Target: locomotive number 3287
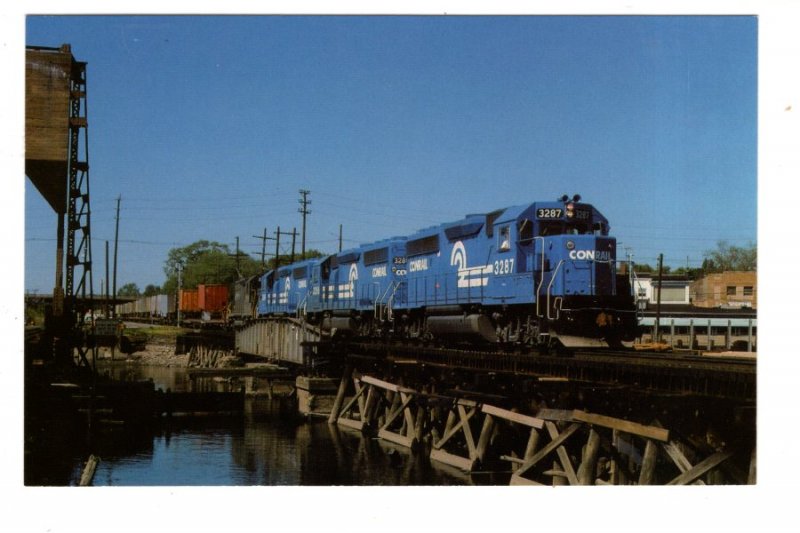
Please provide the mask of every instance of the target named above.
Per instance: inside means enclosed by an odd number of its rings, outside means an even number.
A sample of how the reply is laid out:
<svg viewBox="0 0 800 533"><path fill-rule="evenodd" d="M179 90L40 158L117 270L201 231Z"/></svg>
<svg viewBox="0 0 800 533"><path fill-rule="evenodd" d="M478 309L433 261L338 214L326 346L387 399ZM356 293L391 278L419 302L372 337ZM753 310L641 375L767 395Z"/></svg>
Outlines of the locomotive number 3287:
<svg viewBox="0 0 800 533"><path fill-rule="evenodd" d="M509 274L513 273L514 267L514 259L512 258L510 259L500 260L494 261L494 265L493 272L496 275L500 275Z"/></svg>
<svg viewBox="0 0 800 533"><path fill-rule="evenodd" d="M559 208L539 208L536 213L537 217L541 219L554 219L561 218L563 210Z"/></svg>

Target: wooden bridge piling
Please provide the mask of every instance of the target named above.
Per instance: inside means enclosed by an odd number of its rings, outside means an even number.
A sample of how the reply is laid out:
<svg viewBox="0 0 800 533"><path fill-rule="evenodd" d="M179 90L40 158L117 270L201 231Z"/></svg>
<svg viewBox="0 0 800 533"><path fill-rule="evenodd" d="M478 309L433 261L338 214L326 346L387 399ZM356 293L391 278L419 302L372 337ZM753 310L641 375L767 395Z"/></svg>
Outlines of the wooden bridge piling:
<svg viewBox="0 0 800 533"><path fill-rule="evenodd" d="M691 448L689 444L675 440L667 429L656 423L649 425L582 410L539 409L534 416L465 398L448 397L402 386L368 375L361 375L352 367L348 367L340 382L334 407L328 420L332 424L368 432L383 440L416 450L425 442L429 443L428 459L470 472L486 467L491 456L509 464L510 485L681 484L704 484L704 480L714 481L713 476L748 484L754 479L755 455L751 457L751 473L737 474L735 466L728 464L736 450L719 450L709 453L699 449L692 449L691 460L684 451ZM525 436L523 457L517 455L522 449L498 449L504 440L496 436L515 427L513 434ZM354 394L347 399L348 384L352 382Z"/></svg>

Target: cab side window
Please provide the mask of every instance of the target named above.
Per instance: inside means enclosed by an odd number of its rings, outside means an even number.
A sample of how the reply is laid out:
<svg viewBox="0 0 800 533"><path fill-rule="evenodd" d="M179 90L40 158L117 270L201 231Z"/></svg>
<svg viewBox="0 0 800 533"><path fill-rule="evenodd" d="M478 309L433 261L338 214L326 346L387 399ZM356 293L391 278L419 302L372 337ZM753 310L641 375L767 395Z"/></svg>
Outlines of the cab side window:
<svg viewBox="0 0 800 533"><path fill-rule="evenodd" d="M511 249L511 243L510 226L502 226L499 231L499 251L507 251Z"/></svg>
<svg viewBox="0 0 800 533"><path fill-rule="evenodd" d="M533 224L529 219L524 219L519 223L518 228L519 242L524 244L530 242L533 238Z"/></svg>

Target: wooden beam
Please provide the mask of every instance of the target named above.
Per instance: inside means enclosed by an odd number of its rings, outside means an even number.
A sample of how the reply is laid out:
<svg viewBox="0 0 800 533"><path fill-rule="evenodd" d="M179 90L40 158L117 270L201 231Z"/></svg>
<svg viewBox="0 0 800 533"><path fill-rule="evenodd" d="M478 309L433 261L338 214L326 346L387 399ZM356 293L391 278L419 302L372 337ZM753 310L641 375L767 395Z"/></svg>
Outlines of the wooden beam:
<svg viewBox="0 0 800 533"><path fill-rule="evenodd" d="M361 418L364 423L371 426L372 420L372 413L376 400L380 393L376 387L370 385L368 387L367 396L364 408L364 411L362 411Z"/></svg>
<svg viewBox="0 0 800 533"><path fill-rule="evenodd" d="M721 452L718 452L707 458L696 465L689 470L681 474L666 484L668 485L685 485L692 482L732 456L733 456L733 452L729 451L725 451Z"/></svg>
<svg viewBox="0 0 800 533"><path fill-rule="evenodd" d="M348 383L352 376L353 368L352 364L346 364L337 392L336 398L335 398L328 421L329 424L334 424L339 415L340 411L345 395Z"/></svg>
<svg viewBox="0 0 800 533"><path fill-rule="evenodd" d="M477 409L471 410L468 415L464 406L458 405L457 407L461 421L461 425L467 444L469 456L472 460L476 458L476 446L474 441L469 423L469 419L473 416Z"/></svg>
<svg viewBox="0 0 800 533"><path fill-rule="evenodd" d="M553 421L558 421L569 422L573 421L573 410L549 409L545 408L540 410L536 413L536 417L544 420Z"/></svg>
<svg viewBox="0 0 800 533"><path fill-rule="evenodd" d="M524 454L524 460L526 461L530 459L535 453L538 445L540 435L539 431L535 428L530 428L530 434L528 440L526 444L526 448Z"/></svg>
<svg viewBox="0 0 800 533"><path fill-rule="evenodd" d="M348 413L353 406L357 401L361 404L362 402L358 400L363 394L364 388L362 388L356 392L356 393L348 402L342 409L338 415L340 417L344 414ZM362 418L363 416L363 411L359 411L359 417Z"/></svg>
<svg viewBox="0 0 800 533"><path fill-rule="evenodd" d="M639 485L652 485L655 478L655 469L658 449L656 443L648 438L645 448L642 462L642 466L638 482Z"/></svg>
<svg viewBox="0 0 800 533"><path fill-rule="evenodd" d="M389 431L385 429L381 429L378 433L378 437L385 440L410 448L412 448L414 443L414 438L405 436Z"/></svg>
<svg viewBox="0 0 800 533"><path fill-rule="evenodd" d="M441 440L436 443L434 443L433 448L438 450L454 435L461 429L463 424L470 419L477 410L473 410L466 414L465 418L463 417L456 423L452 425L450 430L445 433ZM456 414L451 411L451 415L453 416L453 420L455 420ZM450 421L450 415L448 415L448 426ZM459 406L458 408L462 409L464 408Z"/></svg>
<svg viewBox="0 0 800 533"><path fill-rule="evenodd" d="M520 414L515 412L485 404L481 406L481 411L486 414L496 417L502 418L509 421L530 427L541 429L544 425L544 420L542 419Z"/></svg>
<svg viewBox="0 0 800 533"><path fill-rule="evenodd" d="M516 473L518 475L522 475L539 461L558 448L573 434L582 426L577 423L573 423L563 432L559 434L546 445L537 452L528 460L524 463Z"/></svg>
<svg viewBox="0 0 800 533"><path fill-rule="evenodd" d="M396 392L403 392L411 394L418 392L409 388L404 387L382 380L375 378L371 376L363 376L360 378L361 382L369 384L389 391Z"/></svg>
<svg viewBox="0 0 800 533"><path fill-rule="evenodd" d="M524 477L520 476L514 473L511 477L509 485L514 486L543 486L542 484Z"/></svg>
<svg viewBox="0 0 800 533"><path fill-rule="evenodd" d="M486 450L488 446L494 427L494 420L492 416L488 414L486 414L476 449L476 458L482 463L484 462Z"/></svg>
<svg viewBox="0 0 800 533"><path fill-rule="evenodd" d="M99 459L93 454L89 456L79 482L79 486L87 486L91 485L96 469Z"/></svg>
<svg viewBox="0 0 800 533"><path fill-rule="evenodd" d="M362 421L358 421L346 418L339 417L336 424L360 431L362 431L364 425Z"/></svg>
<svg viewBox="0 0 800 533"><path fill-rule="evenodd" d="M600 437L596 430L592 428L590 431L586 446L582 455L582 459L577 474L579 484L584 485L593 485L595 477L597 461L597 456L600 446Z"/></svg>
<svg viewBox="0 0 800 533"><path fill-rule="evenodd" d="M385 421L381 429L386 429L405 411L407 406L413 398L412 396L405 396L401 393L398 397L398 403L401 403L394 410L390 412ZM402 398L402 403L399 402L399 398ZM405 414L408 416L408 413Z"/></svg>
<svg viewBox="0 0 800 533"><path fill-rule="evenodd" d="M362 420L364 419L365 413L365 409L363 392L365 391L367 387L362 386L359 378L354 377L353 382L356 393L355 398L357 399L359 407L359 412Z"/></svg>
<svg viewBox="0 0 800 533"><path fill-rule="evenodd" d="M562 466L562 467L567 474L567 478L571 485L578 485L578 479L566 449L561 444L556 451ZM551 439L556 439L560 436L556 425L552 422L546 422L545 426Z"/></svg>
<svg viewBox="0 0 800 533"><path fill-rule="evenodd" d="M609 428L650 439L666 442L669 438L669 431L663 428L652 426L647 426L621 419L596 414L588 413L576 409L573 413L574 420Z"/></svg>
<svg viewBox="0 0 800 533"><path fill-rule="evenodd" d="M563 486L568 483L566 473L558 469L559 463L554 460L553 463L553 468L549 471L553 472L557 471L559 472L563 472L564 475L555 475L551 476L551 482L552 486Z"/></svg>
<svg viewBox="0 0 800 533"><path fill-rule="evenodd" d="M430 459L444 463L455 467L466 472L470 472L472 470L474 462L472 459L451 454L443 450L432 449L430 456Z"/></svg>
<svg viewBox="0 0 800 533"><path fill-rule="evenodd" d="M693 467L691 463L680 450L677 443L672 441L670 442L661 444L662 448L667 454L682 474L688 471ZM704 481L697 479L694 484L704 485Z"/></svg>
<svg viewBox="0 0 800 533"><path fill-rule="evenodd" d="M400 392L400 397L402 401L403 410L403 414L405 419L405 424L407 428L407 433L411 434L415 427L415 422L409 407L408 407L410 403L415 397L404 392Z"/></svg>

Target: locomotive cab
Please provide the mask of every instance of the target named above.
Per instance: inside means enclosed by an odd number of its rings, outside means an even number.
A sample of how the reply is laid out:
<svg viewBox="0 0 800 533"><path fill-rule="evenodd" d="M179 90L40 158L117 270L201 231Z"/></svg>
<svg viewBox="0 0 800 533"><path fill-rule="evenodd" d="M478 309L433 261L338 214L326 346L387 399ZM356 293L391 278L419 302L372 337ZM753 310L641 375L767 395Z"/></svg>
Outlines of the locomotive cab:
<svg viewBox="0 0 800 533"><path fill-rule="evenodd" d="M564 196L558 202L537 203L532 206L531 235L529 239L520 239L520 245L526 249L534 265L537 312L550 336L570 347L604 347L622 340L631 340L628 332L635 331L636 318L634 301L628 291L617 292L616 239L609 236L609 222L592 205L579 203L580 197L576 195L572 200ZM527 220L520 225L527 226Z"/></svg>

